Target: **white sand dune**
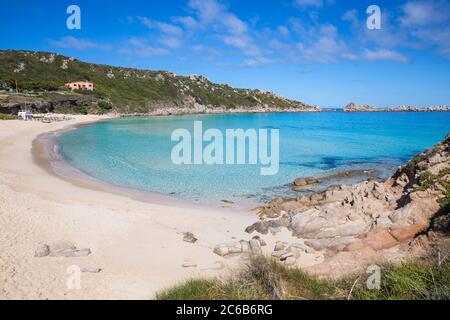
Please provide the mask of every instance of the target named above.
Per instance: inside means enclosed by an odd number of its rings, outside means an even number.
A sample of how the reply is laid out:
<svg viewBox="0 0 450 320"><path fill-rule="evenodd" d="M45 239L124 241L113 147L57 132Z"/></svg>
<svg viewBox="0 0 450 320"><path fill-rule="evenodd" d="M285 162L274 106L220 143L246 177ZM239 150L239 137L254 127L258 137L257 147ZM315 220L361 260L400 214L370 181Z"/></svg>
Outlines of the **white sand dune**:
<svg viewBox="0 0 450 320"><path fill-rule="evenodd" d="M31 150L33 142L41 133L62 129L67 126L102 119L97 116L76 116L73 120L48 124L37 122L11 121L0 121L0 299L149 299L162 289L192 277L216 276L227 272L241 262L239 258L225 259L213 254L213 247L219 243L251 238L243 230L256 219L252 213L210 208L178 205L174 206L140 201L122 194L87 188L54 175L35 162ZM35 249L42 244L47 244L62 240L72 241L80 248L90 248L93 252L90 256L75 258L51 257L34 258ZM66 284L70 276L66 270L73 265L83 268L102 268L100 273L81 273L81 289L71 289ZM200 239L194 245L182 241L182 232L192 232ZM197 268L182 268L185 259L190 259L197 264ZM269 243L268 250L275 240L270 236L264 239ZM286 235L277 235L277 240L290 237ZM305 260L305 264L314 263Z"/></svg>

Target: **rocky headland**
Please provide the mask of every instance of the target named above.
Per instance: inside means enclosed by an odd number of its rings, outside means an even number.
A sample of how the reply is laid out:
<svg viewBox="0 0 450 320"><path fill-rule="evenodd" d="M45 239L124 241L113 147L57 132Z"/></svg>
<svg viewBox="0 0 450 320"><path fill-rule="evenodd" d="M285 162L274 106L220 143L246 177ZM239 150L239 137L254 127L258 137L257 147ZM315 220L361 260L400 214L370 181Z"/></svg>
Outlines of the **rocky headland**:
<svg viewBox="0 0 450 320"><path fill-rule="evenodd" d="M79 114L100 114L112 112L125 115L160 115L179 114L269 112L318 112L321 108L279 96L271 91L241 88L235 88L227 84L217 84L202 76L196 75L182 76L166 71L155 71L103 65L89 63L54 53L14 50L0 50L0 114L17 114L17 110L24 109L41 113L48 112ZM66 83L88 79L94 85L95 91L71 91L65 87Z"/></svg>
<svg viewBox="0 0 450 320"><path fill-rule="evenodd" d="M216 246L215 253L224 256L230 254L242 253L259 254L264 235L275 234L287 229L299 242L291 244L280 242L273 248L272 257L289 265L295 265L295 261L302 255L320 251L325 258L324 262L305 269L311 274L336 277L353 272L371 263L398 262L410 257L419 257L429 251L442 234L448 233L450 222L450 133L444 141L415 157L402 167L391 177L384 181L371 179L352 185L343 185L331 187L324 191L293 199L277 199L265 206L254 210L261 220L246 228L246 233L259 235L249 242L243 241L233 244ZM293 188L318 182L310 178L300 178L293 182Z"/></svg>

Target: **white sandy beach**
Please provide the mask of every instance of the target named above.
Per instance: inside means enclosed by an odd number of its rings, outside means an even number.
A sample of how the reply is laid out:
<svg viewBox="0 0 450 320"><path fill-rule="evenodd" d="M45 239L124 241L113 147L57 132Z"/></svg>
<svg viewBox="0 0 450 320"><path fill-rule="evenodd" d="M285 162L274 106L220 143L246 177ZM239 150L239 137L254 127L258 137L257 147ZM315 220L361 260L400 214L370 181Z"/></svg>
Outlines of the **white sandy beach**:
<svg viewBox="0 0 450 320"><path fill-rule="evenodd" d="M254 222L256 217L251 213L227 210L218 208L157 204L149 202L141 202L125 195L87 188L71 182L50 173L35 162L31 152L33 141L42 133L61 129L67 126L102 119L97 116L76 116L73 120L48 124L37 122L11 121L0 121L0 299L150 299L160 290L189 278L221 275L230 271L242 262L237 258L225 259L213 254L215 244L252 238L244 232L245 227ZM90 248L93 252L90 256L75 258L53 257L35 258L34 253L38 246L64 240L72 241L80 248ZM74 265L84 268L102 268L101 273L81 273L81 289L69 289L66 284L68 277L67 268ZM194 244L183 242L183 232L192 232L199 240ZM198 264L196 268L182 268L186 258ZM300 262L304 266L313 264L315 257L310 256ZM268 243L267 250L272 249L275 241L270 235L264 238ZM290 238L289 234L277 235L277 240Z"/></svg>

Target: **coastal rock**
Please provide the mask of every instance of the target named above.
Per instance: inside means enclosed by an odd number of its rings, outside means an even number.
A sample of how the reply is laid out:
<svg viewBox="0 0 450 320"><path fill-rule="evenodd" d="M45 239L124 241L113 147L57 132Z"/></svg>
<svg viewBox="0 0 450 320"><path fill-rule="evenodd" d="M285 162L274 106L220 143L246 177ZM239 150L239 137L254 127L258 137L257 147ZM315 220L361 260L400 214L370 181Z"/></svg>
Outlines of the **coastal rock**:
<svg viewBox="0 0 450 320"><path fill-rule="evenodd" d="M272 252L271 256L279 260L283 254L284 255L286 252L283 250L279 250L281 251L276 251Z"/></svg>
<svg viewBox="0 0 450 320"><path fill-rule="evenodd" d="M243 241L243 240L239 242L237 242L220 244L215 247L214 249L214 253L222 257L223 257L234 254L241 254L241 253L250 251L250 245L248 241ZM258 244L259 245L259 241L256 241Z"/></svg>
<svg viewBox="0 0 450 320"><path fill-rule="evenodd" d="M277 241L274 248L274 251L281 251L286 249L287 245L287 243L285 242Z"/></svg>
<svg viewBox="0 0 450 320"><path fill-rule="evenodd" d="M182 265L183 268L197 268L197 264L193 261L190 259L186 259Z"/></svg>
<svg viewBox="0 0 450 320"><path fill-rule="evenodd" d="M294 254L290 252L287 252L283 254L280 257L280 261L284 261L289 258L292 257L294 257Z"/></svg>
<svg viewBox="0 0 450 320"><path fill-rule="evenodd" d="M286 214L284 214L281 218L274 220L267 220L259 221L250 226L245 229L246 232L251 234L252 233L256 231L257 232L261 234L267 235L270 231L275 231L280 228L287 227L291 224L291 219L290 215Z"/></svg>
<svg viewBox="0 0 450 320"><path fill-rule="evenodd" d="M256 237L248 241L242 240L238 242L226 243L217 245L214 249L214 253L222 257L225 257L230 255L247 253L245 254L252 256L257 256L262 254L261 242L260 238Z"/></svg>
<svg viewBox="0 0 450 320"><path fill-rule="evenodd" d="M346 106L344 107L343 111L346 112L363 112L374 111L376 110L375 107L370 106L366 104L364 105L358 105L352 102L353 103L350 103Z"/></svg>
<svg viewBox="0 0 450 320"><path fill-rule="evenodd" d="M38 247L35 252L35 257L47 257L45 256L54 257L83 257L87 256L91 254L91 250L88 248L81 249L77 249L76 245L69 241L60 241L49 245L45 244Z"/></svg>
<svg viewBox="0 0 450 320"><path fill-rule="evenodd" d="M50 254L50 250L49 246L44 244L45 245L40 245L35 251L34 257L44 257L49 255Z"/></svg>
<svg viewBox="0 0 450 320"><path fill-rule="evenodd" d="M186 242L191 243L195 243L199 240L194 236L194 234L190 232L187 232L183 234L183 241Z"/></svg>
<svg viewBox="0 0 450 320"><path fill-rule="evenodd" d="M320 182L319 180L313 177L303 177L296 179L293 183L293 188L304 187L310 185L316 184Z"/></svg>
<svg viewBox="0 0 450 320"><path fill-rule="evenodd" d="M343 185L329 188L323 192L319 192L293 200L279 198L265 206L259 208L258 216L261 220L248 227L246 231L250 233L257 232L265 235L274 228L280 229L286 228L297 238L304 240L305 246L297 244L287 247L281 243L277 243L271 256L282 261L290 257L297 257L304 252L322 251L327 259L319 269L338 272L349 272L366 262L389 256L390 260L397 257L403 257L415 243L424 241L413 241L425 233L430 232L430 228L448 230L449 221L448 206L442 207L448 200L450 180L450 133L444 141L420 154L403 166L390 178L384 181L368 180L348 186ZM305 178L294 181L295 186L305 186L308 182ZM439 218L432 219L439 211Z"/></svg>
<svg viewBox="0 0 450 320"><path fill-rule="evenodd" d="M305 245L301 243L291 243L287 249L287 250L294 253L294 255L300 255L301 253L305 253L310 254L315 252L316 251L312 248Z"/></svg>
<svg viewBox="0 0 450 320"><path fill-rule="evenodd" d="M258 241L261 247L267 246L267 243L259 236L257 235L252 238L253 239L254 239Z"/></svg>
<svg viewBox="0 0 450 320"><path fill-rule="evenodd" d="M387 107L376 107L365 104L363 105L358 105L354 103L350 103L342 110L345 112L443 112L450 111L450 107L445 105L441 106L418 107L414 106L409 106Z"/></svg>
<svg viewBox="0 0 450 320"><path fill-rule="evenodd" d="M292 266L296 264L297 259L294 257L288 257L284 262L285 265L288 266Z"/></svg>

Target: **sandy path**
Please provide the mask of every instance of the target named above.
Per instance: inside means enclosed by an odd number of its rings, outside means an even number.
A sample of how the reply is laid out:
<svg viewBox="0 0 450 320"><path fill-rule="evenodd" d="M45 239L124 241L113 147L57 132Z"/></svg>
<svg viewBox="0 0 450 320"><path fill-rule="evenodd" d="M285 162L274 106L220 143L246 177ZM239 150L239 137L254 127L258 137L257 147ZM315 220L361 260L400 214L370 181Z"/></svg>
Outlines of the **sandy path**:
<svg viewBox="0 0 450 320"><path fill-rule="evenodd" d="M83 122L99 120L94 116L78 116L73 120L61 123L44 124L38 122L0 121L0 299L151 299L157 291L191 277L221 275L240 263L239 258L223 259L212 253L215 244L250 238L244 231L245 227L254 222L255 218L252 213L198 207L175 207L138 201L125 196L80 187L49 173L34 163L30 150L34 139L40 134ZM74 241L79 248L90 248L93 253L87 257L77 258L34 258L34 251L38 245L62 240ZM101 268L102 272L94 274L81 273L81 289L71 289L65 284L70 277L66 269L73 265L83 268ZM183 242L181 232L194 232L200 240L195 244ZM188 258L197 263L197 268L183 268L182 264ZM265 240L272 246L275 240L268 236ZM290 238L287 234L280 237Z"/></svg>

